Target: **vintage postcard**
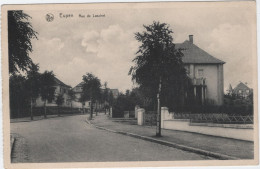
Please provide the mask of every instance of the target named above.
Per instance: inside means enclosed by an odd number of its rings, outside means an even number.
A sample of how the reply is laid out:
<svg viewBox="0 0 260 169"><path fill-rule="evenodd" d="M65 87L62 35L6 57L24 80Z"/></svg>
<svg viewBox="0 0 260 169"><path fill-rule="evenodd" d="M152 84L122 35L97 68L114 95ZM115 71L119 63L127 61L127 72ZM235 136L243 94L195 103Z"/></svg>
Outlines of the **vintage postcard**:
<svg viewBox="0 0 260 169"><path fill-rule="evenodd" d="M60 4L2 5L2 54L4 157L5 168L24 168L131 167L217 166L259 165L257 85L256 1L239 1L237 2L171 2Z"/></svg>

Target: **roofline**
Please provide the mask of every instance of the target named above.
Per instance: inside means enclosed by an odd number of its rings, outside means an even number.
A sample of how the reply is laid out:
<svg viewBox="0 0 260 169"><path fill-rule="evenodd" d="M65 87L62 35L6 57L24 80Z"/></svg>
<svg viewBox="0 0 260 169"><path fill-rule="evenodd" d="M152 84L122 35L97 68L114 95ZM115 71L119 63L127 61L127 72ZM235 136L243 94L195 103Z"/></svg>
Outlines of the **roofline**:
<svg viewBox="0 0 260 169"><path fill-rule="evenodd" d="M226 63L227 62L219 63L187 63L183 62L183 64L203 64L208 65L206 64L211 65L215 65L222 64L222 65Z"/></svg>
<svg viewBox="0 0 260 169"><path fill-rule="evenodd" d="M206 51L195 44L190 42L189 40L185 40L184 42L180 43L175 43L175 45L181 45L185 43L186 42L190 43L204 52L215 59L219 61L219 63L189 63L192 64L223 64L227 63L217 58ZM183 48L185 50L188 48ZM175 48L178 49L182 49L180 48Z"/></svg>
<svg viewBox="0 0 260 169"><path fill-rule="evenodd" d="M64 87L72 88L72 87L66 84L56 77L53 77L59 82L61 82L61 84L60 84L56 82L57 84L57 85L61 86L66 86ZM56 86L56 85L55 85L55 86Z"/></svg>

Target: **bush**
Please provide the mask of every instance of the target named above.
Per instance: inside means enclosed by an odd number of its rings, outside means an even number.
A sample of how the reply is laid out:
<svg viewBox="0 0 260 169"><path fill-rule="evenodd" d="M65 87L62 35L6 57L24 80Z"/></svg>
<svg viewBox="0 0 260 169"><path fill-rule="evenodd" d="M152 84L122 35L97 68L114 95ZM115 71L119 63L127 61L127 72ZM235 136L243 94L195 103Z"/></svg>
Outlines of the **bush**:
<svg viewBox="0 0 260 169"><path fill-rule="evenodd" d="M120 118L124 117L124 112L125 110L121 107L117 105L114 105L112 109L112 113L113 111L112 116L114 118Z"/></svg>

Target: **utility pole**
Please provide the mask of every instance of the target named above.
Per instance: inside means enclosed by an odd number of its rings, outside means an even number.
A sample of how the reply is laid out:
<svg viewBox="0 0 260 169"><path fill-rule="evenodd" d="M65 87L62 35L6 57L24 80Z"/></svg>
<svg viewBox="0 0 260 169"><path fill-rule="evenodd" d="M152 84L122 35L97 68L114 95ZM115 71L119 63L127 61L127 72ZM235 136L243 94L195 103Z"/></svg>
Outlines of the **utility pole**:
<svg viewBox="0 0 260 169"><path fill-rule="evenodd" d="M156 136L159 137L161 136L161 112L160 99L161 89L161 85L162 81L160 76L159 87L157 97L157 104L158 102L157 109L157 121L156 132Z"/></svg>

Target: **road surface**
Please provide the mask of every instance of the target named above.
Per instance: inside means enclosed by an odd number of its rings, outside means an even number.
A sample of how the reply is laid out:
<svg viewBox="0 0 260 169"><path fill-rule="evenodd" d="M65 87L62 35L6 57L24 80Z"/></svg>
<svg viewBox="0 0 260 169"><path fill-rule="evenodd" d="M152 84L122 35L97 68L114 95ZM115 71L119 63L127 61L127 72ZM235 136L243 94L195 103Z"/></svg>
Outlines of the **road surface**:
<svg viewBox="0 0 260 169"><path fill-rule="evenodd" d="M16 134L18 138L14 149L12 162L92 162L125 161L166 161L189 160L203 160L208 159L207 157L193 153L184 151L177 149L139 139L102 130L97 129L85 122L87 115L74 115L76 116L59 117L30 122L11 123L11 133Z"/></svg>

